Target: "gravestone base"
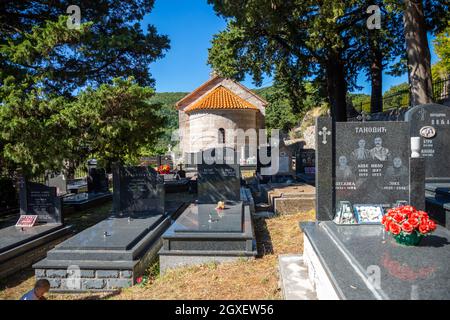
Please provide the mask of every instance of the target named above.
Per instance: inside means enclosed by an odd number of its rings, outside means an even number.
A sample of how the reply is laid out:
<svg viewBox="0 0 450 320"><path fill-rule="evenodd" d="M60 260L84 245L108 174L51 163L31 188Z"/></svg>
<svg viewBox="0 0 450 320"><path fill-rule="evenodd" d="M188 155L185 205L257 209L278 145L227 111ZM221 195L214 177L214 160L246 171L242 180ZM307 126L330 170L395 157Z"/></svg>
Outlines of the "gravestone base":
<svg viewBox="0 0 450 320"><path fill-rule="evenodd" d="M296 178L300 181L314 186L315 184L315 174L297 173L296 176Z"/></svg>
<svg viewBox="0 0 450 320"><path fill-rule="evenodd" d="M28 267L37 261L45 257L46 253L70 234L72 227L59 224L49 224L45 225L39 225L29 228L25 228L24 231L17 227L13 226L1 229L0 232L0 278L3 278Z"/></svg>
<svg viewBox="0 0 450 320"><path fill-rule="evenodd" d="M65 208L71 208L76 211L81 211L98 206L102 204L112 200L112 193L107 192L105 193L80 193L67 196L63 198L63 204Z"/></svg>
<svg viewBox="0 0 450 320"><path fill-rule="evenodd" d="M286 254L288 255L279 255L278 260L278 265L281 287L282 295L285 300L317 300L317 295L308 277L308 269L306 266L305 261L302 255Z"/></svg>
<svg viewBox="0 0 450 320"><path fill-rule="evenodd" d="M289 185L279 184L274 184L262 185L263 193L263 197L270 207L270 210L274 211L277 214L293 214L304 211L308 211L314 208L315 204L315 188L309 185L302 183L297 183Z"/></svg>
<svg viewBox="0 0 450 320"><path fill-rule="evenodd" d="M254 258L256 255L256 244L250 210L249 206L242 203L244 202L234 202L236 203L227 204L222 217L213 217L213 221L209 219L209 212L214 210L215 205L211 204L192 204L186 209L169 229L162 235L163 246L159 252L160 264L160 269L162 273L169 269L181 266L203 264L201 263L232 261L242 259Z"/></svg>
<svg viewBox="0 0 450 320"><path fill-rule="evenodd" d="M274 204L273 206L275 214L279 215L286 214L295 214L301 212L306 212L314 209L315 205L315 198L314 194L309 196L293 197L284 197L274 198Z"/></svg>
<svg viewBox="0 0 450 320"><path fill-rule="evenodd" d="M188 192L190 188L190 179L184 178L179 179L181 180L174 180L176 179L169 180L165 179L164 182L164 188L166 193L177 193Z"/></svg>
<svg viewBox="0 0 450 320"><path fill-rule="evenodd" d="M450 231L439 226L433 234L423 238L420 244L414 247L403 246L396 243L392 236L386 233L381 225L356 225L339 226L330 221L322 221L317 223L311 222L299 224L304 233L304 249L303 258L308 269L309 279L313 285L319 299L356 299L381 300L450 299L448 269L448 262L450 258Z"/></svg>
<svg viewBox="0 0 450 320"><path fill-rule="evenodd" d="M157 256L157 252L161 248L162 242L160 238L163 233L170 225L172 221L186 206L174 202L168 210L169 214L158 214L135 218L121 217L111 217L85 230L57 246L47 254L46 258L33 265L37 279L44 278L50 280L52 292L108 291L132 286L138 277L142 275L146 269ZM75 269L80 271L75 283L70 271Z"/></svg>
<svg viewBox="0 0 450 320"><path fill-rule="evenodd" d="M426 190L426 211L429 213L430 217L446 228L450 230L450 182L437 182L435 183L427 183L425 188Z"/></svg>
<svg viewBox="0 0 450 320"><path fill-rule="evenodd" d="M249 188L241 187L240 191L241 193L241 200L243 201L244 205L245 206L249 206L251 214L254 214L256 211L254 199L251 191Z"/></svg>
<svg viewBox="0 0 450 320"><path fill-rule="evenodd" d="M229 252L229 255L225 255L226 252L222 253L222 255L218 255L217 252L213 252L207 253L207 252L203 255L198 255L201 253L195 252L190 255L189 256L185 251L183 255L171 254L160 254L160 271L161 275L165 274L168 270L177 268L182 267L192 266L211 263L218 263L233 262L255 258L252 256L248 256L244 255L240 256L236 256L236 252Z"/></svg>

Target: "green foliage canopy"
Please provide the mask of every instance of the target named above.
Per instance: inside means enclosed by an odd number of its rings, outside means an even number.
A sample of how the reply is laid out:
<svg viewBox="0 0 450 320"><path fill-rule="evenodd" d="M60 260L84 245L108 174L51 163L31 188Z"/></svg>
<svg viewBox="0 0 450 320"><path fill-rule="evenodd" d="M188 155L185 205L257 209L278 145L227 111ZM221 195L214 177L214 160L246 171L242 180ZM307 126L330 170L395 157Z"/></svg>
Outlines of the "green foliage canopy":
<svg viewBox="0 0 450 320"><path fill-rule="evenodd" d="M155 27L149 24L145 34L138 21L153 8L154 0L138 0L130 1L106 0L98 2L80 1L82 22L79 30L67 28L66 8L72 3L68 1L35 1L21 2L5 0L0 7L0 164L9 167L22 167L27 174L39 174L46 170L60 170L63 164L74 166L90 156L96 156L107 161L120 159L125 160L136 155L138 149L154 142L165 117L157 113L158 105L146 103L154 93L150 87L154 82L148 69L150 63L162 57L169 46L168 37L157 34Z"/></svg>

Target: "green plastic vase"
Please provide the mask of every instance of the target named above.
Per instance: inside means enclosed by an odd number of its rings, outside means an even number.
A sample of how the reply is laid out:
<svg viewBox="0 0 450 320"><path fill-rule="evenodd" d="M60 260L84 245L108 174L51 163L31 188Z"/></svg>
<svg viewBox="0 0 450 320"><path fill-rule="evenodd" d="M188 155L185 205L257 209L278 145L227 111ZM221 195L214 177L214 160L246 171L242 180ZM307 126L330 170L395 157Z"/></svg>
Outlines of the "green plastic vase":
<svg viewBox="0 0 450 320"><path fill-rule="evenodd" d="M415 231L410 234L401 233L398 235L394 235L396 242L402 245L409 246L417 246L423 238L423 235L416 231Z"/></svg>

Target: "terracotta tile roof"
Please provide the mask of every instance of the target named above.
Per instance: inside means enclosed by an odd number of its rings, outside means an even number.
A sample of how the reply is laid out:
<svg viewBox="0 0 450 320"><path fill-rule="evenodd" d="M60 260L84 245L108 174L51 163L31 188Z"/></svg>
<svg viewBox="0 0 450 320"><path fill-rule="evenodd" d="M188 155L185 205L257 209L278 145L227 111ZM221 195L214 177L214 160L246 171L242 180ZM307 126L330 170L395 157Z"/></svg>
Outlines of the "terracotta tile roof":
<svg viewBox="0 0 450 320"><path fill-rule="evenodd" d="M189 100L193 99L198 94L202 94L202 92L206 92L209 90L208 87L212 87L216 85L225 79L217 75L215 75L215 76L211 78L196 89L190 93L188 94L176 103L176 108L179 109L184 105L188 105L189 104ZM243 85L236 81L232 81L239 86L251 96L261 101L264 106L265 106L269 103L268 102Z"/></svg>
<svg viewBox="0 0 450 320"><path fill-rule="evenodd" d="M198 110L211 109L249 109L258 110L258 108L252 104L235 94L230 90L221 85L219 85L199 100L187 108L184 112L189 112Z"/></svg>

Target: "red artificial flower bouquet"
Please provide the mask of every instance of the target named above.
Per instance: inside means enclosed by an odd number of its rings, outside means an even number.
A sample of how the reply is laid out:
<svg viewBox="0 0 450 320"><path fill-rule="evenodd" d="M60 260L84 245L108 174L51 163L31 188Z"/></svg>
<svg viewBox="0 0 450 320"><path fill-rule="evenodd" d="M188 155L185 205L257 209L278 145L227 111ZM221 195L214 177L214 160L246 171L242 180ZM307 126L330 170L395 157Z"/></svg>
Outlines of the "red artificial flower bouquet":
<svg viewBox="0 0 450 320"><path fill-rule="evenodd" d="M395 208L389 209L382 219L382 223L384 226L386 231L392 234L396 241L401 244L408 245L418 245L422 238L436 229L436 223L432 220L431 220L426 212L418 210L412 206L406 205Z"/></svg>
<svg viewBox="0 0 450 320"><path fill-rule="evenodd" d="M171 169L169 165L161 165L155 170L160 174L169 174Z"/></svg>

